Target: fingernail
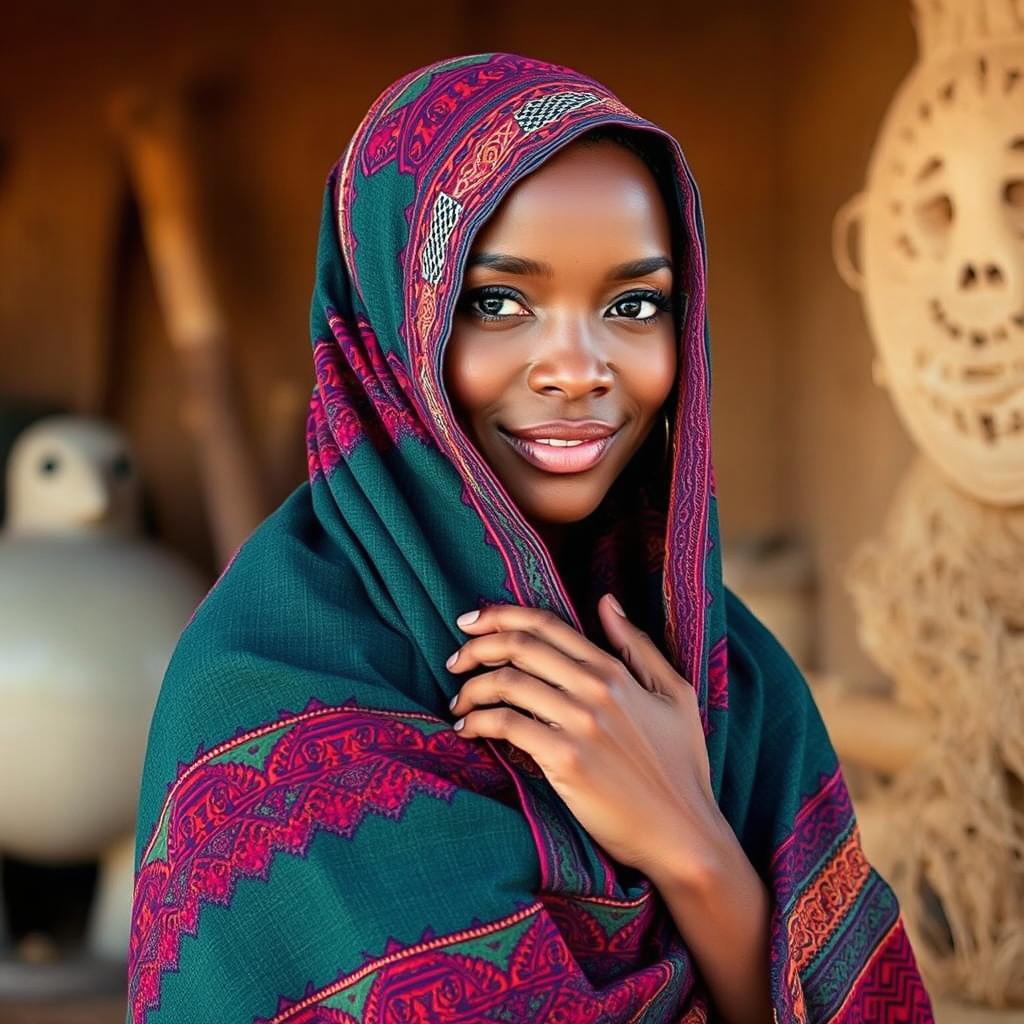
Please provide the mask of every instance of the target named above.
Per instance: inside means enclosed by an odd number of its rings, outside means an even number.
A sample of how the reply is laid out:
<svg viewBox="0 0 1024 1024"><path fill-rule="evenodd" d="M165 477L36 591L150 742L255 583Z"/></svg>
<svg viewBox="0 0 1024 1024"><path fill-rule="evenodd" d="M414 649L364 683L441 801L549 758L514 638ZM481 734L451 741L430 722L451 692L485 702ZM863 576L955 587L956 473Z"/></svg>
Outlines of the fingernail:
<svg viewBox="0 0 1024 1024"><path fill-rule="evenodd" d="M458 700L458 692L453 697L449 703L449 709L453 710Z"/></svg>
<svg viewBox="0 0 1024 1024"><path fill-rule="evenodd" d="M459 652L457 649L446 661L446 667L451 668L457 660Z"/></svg>
<svg viewBox="0 0 1024 1024"><path fill-rule="evenodd" d="M460 718L453 724L453 729L457 730L461 730L464 725L464 718Z"/></svg>
<svg viewBox="0 0 1024 1024"><path fill-rule="evenodd" d="M478 609L459 615L456 621L459 626L463 626L471 624L476 621L480 613Z"/></svg>
<svg viewBox="0 0 1024 1024"><path fill-rule="evenodd" d="M613 594L609 593L609 602L615 611L621 616L625 618L626 616L622 607Z"/></svg>

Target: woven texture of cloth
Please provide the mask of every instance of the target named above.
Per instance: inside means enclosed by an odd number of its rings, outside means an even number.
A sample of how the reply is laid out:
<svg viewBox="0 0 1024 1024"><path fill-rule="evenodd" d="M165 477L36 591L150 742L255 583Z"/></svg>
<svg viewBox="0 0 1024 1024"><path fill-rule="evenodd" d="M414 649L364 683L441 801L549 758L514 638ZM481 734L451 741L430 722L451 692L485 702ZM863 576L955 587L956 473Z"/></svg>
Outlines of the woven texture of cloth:
<svg viewBox="0 0 1024 1024"><path fill-rule="evenodd" d="M684 294L669 458L650 473L626 468L593 515L589 605L609 589L698 693L716 800L771 894L770 978L777 1022L931 1021L931 1011L891 888L864 857L847 786L804 677L776 639L723 583L710 425L710 338L706 313L706 251L699 195L678 143L668 132L630 110L607 87L574 70L512 54L486 53L439 61L395 81L376 100L326 179L310 323L315 381L307 419L308 476L244 542L187 624L169 663L150 730L140 798L128 984L130 1024L317 1022L696 1022L716 1019L708 991L656 888L641 872L615 862L581 827L529 755L503 740L461 739L447 705L460 683L444 662L464 640L455 616L497 602L549 609L598 643L595 615L574 606L546 547L458 423L442 382L442 358L472 237L514 183L592 127L615 124L658 141L673 180L675 225L683 242L676 273Z"/></svg>

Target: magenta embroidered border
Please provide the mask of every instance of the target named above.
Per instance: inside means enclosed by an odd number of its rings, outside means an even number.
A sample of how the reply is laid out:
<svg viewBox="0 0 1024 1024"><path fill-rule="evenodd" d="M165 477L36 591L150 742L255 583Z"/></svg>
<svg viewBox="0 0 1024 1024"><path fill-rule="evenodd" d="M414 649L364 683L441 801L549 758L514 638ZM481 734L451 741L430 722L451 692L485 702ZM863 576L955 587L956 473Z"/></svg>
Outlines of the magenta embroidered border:
<svg viewBox="0 0 1024 1024"><path fill-rule="evenodd" d="M162 975L177 968L182 936L197 934L202 904L229 904L239 877L266 878L272 857L279 851L303 857L315 832L325 830L351 840L368 813L396 819L417 793L448 801L463 787L512 799L507 773L494 762L483 745L467 743L447 727L427 735L408 721L438 721L429 715L350 706L325 706L313 700L304 712L277 720L215 747L184 769L172 785L143 856L135 885L135 909L128 956L129 998L134 1024L143 1024L147 1011L158 1004ZM281 730L259 766L225 756L235 752L257 756L260 739ZM446 775L415 769L413 755L427 759ZM359 786L347 787L343 780L354 773L360 776ZM155 855L163 839L163 856Z"/></svg>

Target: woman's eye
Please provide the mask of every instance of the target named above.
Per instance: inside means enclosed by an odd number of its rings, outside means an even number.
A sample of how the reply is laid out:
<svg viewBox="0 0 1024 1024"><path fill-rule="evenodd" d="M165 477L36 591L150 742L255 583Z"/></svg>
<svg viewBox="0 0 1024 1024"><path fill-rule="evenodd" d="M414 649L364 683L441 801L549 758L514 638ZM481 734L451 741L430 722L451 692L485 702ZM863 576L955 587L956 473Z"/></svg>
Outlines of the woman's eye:
<svg viewBox="0 0 1024 1024"><path fill-rule="evenodd" d="M481 295L472 300L470 305L487 317L522 315L524 309L519 302L511 297L499 295Z"/></svg>
<svg viewBox="0 0 1024 1024"><path fill-rule="evenodd" d="M532 315L524 300L516 295L495 291L466 292L460 303L461 308L484 320L493 320L528 317ZM669 309L668 300L660 293L638 293L624 296L610 306L613 318L630 319L640 321L653 321L659 313Z"/></svg>
<svg viewBox="0 0 1024 1024"><path fill-rule="evenodd" d="M657 315L661 307L654 299L637 296L632 296L620 300L609 308L619 311L618 315L624 318L643 320L649 319Z"/></svg>

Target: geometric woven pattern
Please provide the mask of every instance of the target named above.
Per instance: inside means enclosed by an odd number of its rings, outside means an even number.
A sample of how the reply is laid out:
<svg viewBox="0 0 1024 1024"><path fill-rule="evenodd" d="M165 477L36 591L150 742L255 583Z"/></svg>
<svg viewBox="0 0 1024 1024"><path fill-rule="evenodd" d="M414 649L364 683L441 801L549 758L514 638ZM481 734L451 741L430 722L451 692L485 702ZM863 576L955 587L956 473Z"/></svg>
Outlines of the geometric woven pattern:
<svg viewBox="0 0 1024 1024"><path fill-rule="evenodd" d="M444 264L448 240L462 210L462 205L444 192L438 192L434 205L428 235L421 253L421 270L423 278L432 284L440 280Z"/></svg>
<svg viewBox="0 0 1024 1024"><path fill-rule="evenodd" d="M591 92L579 91L565 91L531 100L514 112L514 118L525 133L530 133L560 118L566 113L599 101L600 97Z"/></svg>

